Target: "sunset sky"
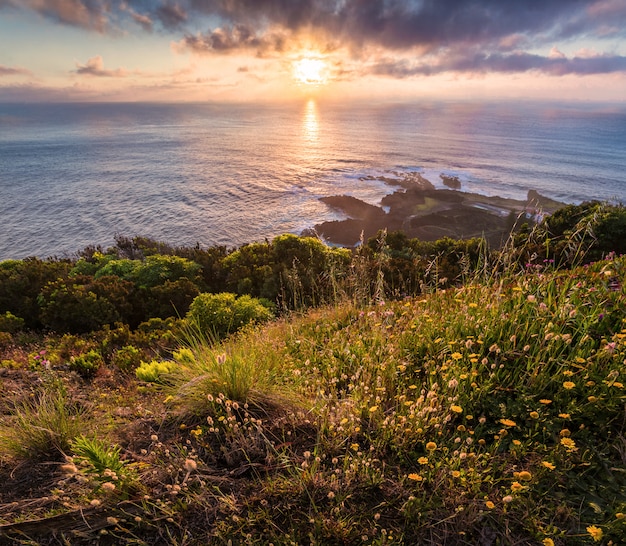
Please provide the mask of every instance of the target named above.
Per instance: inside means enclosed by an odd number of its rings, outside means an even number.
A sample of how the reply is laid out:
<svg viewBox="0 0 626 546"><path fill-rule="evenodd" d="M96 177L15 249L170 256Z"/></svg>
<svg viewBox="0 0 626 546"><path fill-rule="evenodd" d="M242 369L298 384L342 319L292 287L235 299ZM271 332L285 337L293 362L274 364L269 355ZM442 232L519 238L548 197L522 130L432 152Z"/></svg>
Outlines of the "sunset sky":
<svg viewBox="0 0 626 546"><path fill-rule="evenodd" d="M260 101L296 99L312 95L337 99L405 99L440 98L463 99L532 98L562 100L626 101L626 1L618 0L125 0L0 0L0 101Z"/></svg>

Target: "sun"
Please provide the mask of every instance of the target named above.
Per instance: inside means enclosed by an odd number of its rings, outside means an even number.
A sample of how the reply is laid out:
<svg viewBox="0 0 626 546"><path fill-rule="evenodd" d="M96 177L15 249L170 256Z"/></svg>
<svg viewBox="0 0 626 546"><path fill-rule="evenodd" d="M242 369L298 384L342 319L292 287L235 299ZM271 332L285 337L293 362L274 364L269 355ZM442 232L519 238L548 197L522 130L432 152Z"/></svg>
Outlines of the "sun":
<svg viewBox="0 0 626 546"><path fill-rule="evenodd" d="M320 85L326 83L328 80L328 65L323 59L312 57L305 57L299 60L293 62L293 75L296 81L299 83L307 85Z"/></svg>

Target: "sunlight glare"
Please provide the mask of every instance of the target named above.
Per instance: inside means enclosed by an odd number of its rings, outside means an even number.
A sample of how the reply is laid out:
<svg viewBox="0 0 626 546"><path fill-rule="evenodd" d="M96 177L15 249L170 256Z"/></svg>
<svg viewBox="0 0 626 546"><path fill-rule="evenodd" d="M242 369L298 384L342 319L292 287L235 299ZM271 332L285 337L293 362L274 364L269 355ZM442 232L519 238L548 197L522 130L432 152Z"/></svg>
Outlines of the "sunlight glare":
<svg viewBox="0 0 626 546"><path fill-rule="evenodd" d="M293 63L293 72L295 80L300 83L307 85L318 85L326 83L328 79L328 65L323 59L312 57L305 57Z"/></svg>

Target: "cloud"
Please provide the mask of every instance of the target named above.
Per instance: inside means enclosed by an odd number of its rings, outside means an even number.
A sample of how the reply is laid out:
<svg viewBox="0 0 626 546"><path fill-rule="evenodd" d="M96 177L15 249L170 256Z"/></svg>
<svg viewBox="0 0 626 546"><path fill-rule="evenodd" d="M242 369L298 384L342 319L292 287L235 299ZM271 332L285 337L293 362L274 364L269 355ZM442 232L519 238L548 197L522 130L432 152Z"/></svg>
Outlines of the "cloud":
<svg viewBox="0 0 626 546"><path fill-rule="evenodd" d="M0 77L4 76L27 75L29 76L33 74L29 70L19 67L12 67L0 65Z"/></svg>
<svg viewBox="0 0 626 546"><path fill-rule="evenodd" d="M439 58L431 62L411 62L405 59L383 59L373 63L369 70L372 74L392 77L400 79L419 75L424 76L433 75L448 72L462 72L476 75L490 73L514 73L533 72L556 76L570 75L582 75L605 74L616 72L626 72L626 57L602 55L568 58L559 51L554 52L554 48L547 57L521 52L502 55L497 53L492 54L476 53L472 55L452 55L444 59Z"/></svg>
<svg viewBox="0 0 626 546"><path fill-rule="evenodd" d="M320 48L345 48L355 58L374 61L374 72L401 78L413 75L425 75L451 71L470 73L535 71L547 74L592 74L625 71L620 55L605 55L586 61L580 56L567 60L554 43L592 37L626 36L626 4L621 0L529 0L525 2L494 0L390 0L383 1L346 0L188 0L183 4L190 13L201 13L218 19L223 24L204 33L187 34L178 44L178 49L214 55L246 50L256 52L259 56L296 50L301 44L313 39ZM547 57L535 54L539 47L554 47Z"/></svg>
<svg viewBox="0 0 626 546"><path fill-rule="evenodd" d="M63 24L85 28L102 32L106 29L108 21L111 15L109 0L4 0L0 7L6 6L34 11L47 18Z"/></svg>
<svg viewBox="0 0 626 546"><path fill-rule="evenodd" d="M152 32L154 24L153 20L148 14L135 11L132 7L125 3L120 3L120 10L129 14L132 20L140 26L144 31L148 32Z"/></svg>
<svg viewBox="0 0 626 546"><path fill-rule="evenodd" d="M160 21L166 29L179 29L188 18L188 15L185 9L181 5L174 3L165 3L156 8L155 14Z"/></svg>
<svg viewBox="0 0 626 546"><path fill-rule="evenodd" d="M128 76L129 72L123 68L119 68L115 70L109 70L104 68L104 62L102 56L98 55L89 59L84 65L76 63L77 69L76 67L75 74L102 77L108 77L119 78Z"/></svg>
<svg viewBox="0 0 626 546"><path fill-rule="evenodd" d="M227 53L247 50L256 52L257 55L262 56L268 52L282 52L286 48L287 38L284 34L267 32L260 37L249 27L245 25L238 25L231 28L218 28L207 34L186 35L181 41L176 44L178 50L188 49L197 53Z"/></svg>
<svg viewBox="0 0 626 546"><path fill-rule="evenodd" d="M563 59L560 55L559 45L576 41L626 38L626 2L621 0L345 0L0 0L0 9L10 6L34 11L57 22L103 32L116 31L128 24L130 29L157 30L175 35L176 50L201 54L224 55L239 51L264 56L296 51L303 43L322 50L344 49L355 59L376 60L380 71L396 77L445 71L482 72L492 70L496 72L537 70L546 73L602 73L597 71L624 71L619 55L605 55L585 61L577 58ZM551 54L545 57L535 54L539 49L554 47Z"/></svg>
<svg viewBox="0 0 626 546"><path fill-rule="evenodd" d="M346 45L356 46L377 45L389 49L402 49L416 47L433 49L458 43L470 43L493 44L513 36L529 36L542 40L550 36L572 37L604 34L607 25L618 26L626 17L626 4L610 0L529 0L522 2L495 0L395 0L377 1L355 0L187 0L187 9L214 16L231 25L244 24L254 27L259 32L268 27L278 27L291 32L310 31L340 40ZM621 26L621 34L625 32L625 25Z"/></svg>

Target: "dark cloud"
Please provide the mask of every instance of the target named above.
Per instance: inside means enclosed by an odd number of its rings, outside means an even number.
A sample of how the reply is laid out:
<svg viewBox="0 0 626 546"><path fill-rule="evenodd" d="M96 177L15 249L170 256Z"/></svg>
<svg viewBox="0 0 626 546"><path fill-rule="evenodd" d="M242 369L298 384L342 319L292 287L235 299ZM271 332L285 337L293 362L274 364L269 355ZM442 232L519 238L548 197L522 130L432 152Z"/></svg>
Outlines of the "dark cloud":
<svg viewBox="0 0 626 546"><path fill-rule="evenodd" d="M177 46L201 53L225 53L246 50L252 50L261 56L266 52L280 52L284 50L287 39L283 34L269 33L259 36L249 27L245 25L238 25L231 28L218 28L208 34L186 35Z"/></svg>
<svg viewBox="0 0 626 546"><path fill-rule="evenodd" d="M432 75L448 72L461 72L474 74L497 73L512 73L535 72L558 76L570 74L582 75L603 74L622 71L626 71L626 57L602 55L568 58L564 56L553 55L546 57L529 53L493 54L477 53L473 55L459 56L453 56L430 63L419 63L411 62L405 59L397 60L387 59L374 63L369 72L378 75L382 75L397 78L405 78L420 75Z"/></svg>
<svg viewBox="0 0 626 546"><path fill-rule="evenodd" d="M145 21L159 21L166 29L178 29L204 15L213 18L214 26L226 27L247 26L260 36L269 28L279 27L284 33L308 30L335 38L347 45L375 44L392 49L415 47L434 47L461 42L492 43L515 34L527 35L535 39L574 38L584 35L602 36L626 34L626 4L621 0L377 0L0 0L0 7L11 6L32 10L63 23L99 29L126 16L136 20L138 16Z"/></svg>
<svg viewBox="0 0 626 546"><path fill-rule="evenodd" d="M188 15L184 8L175 3L165 3L156 8L155 15L166 29L179 29L187 21Z"/></svg>
<svg viewBox="0 0 626 546"><path fill-rule="evenodd" d="M0 77L4 76L25 75L33 75L30 71L26 69L18 67L12 67L0 65Z"/></svg>
<svg viewBox="0 0 626 546"><path fill-rule="evenodd" d="M216 16L231 24L246 24L261 31L265 28L278 26L293 32L308 30L341 40L344 44L354 46L377 45L390 49L402 49L417 47L431 49L462 42L489 44L515 34L529 35L535 39L577 37L583 34L601 35L606 33L607 25L614 27L626 17L626 4L610 0L528 0L524 1L482 0L386 0L187 0L187 9ZM626 26L622 25L620 33L624 34Z"/></svg>
<svg viewBox="0 0 626 546"><path fill-rule="evenodd" d="M445 70L502 72L536 70L548 73L593 73L624 70L619 56L565 61L536 55L536 51L576 40L611 37L616 42L626 37L626 2L621 0L276 0L0 0L0 8L10 6L33 10L58 22L98 30L119 29L129 20L150 32L155 28L184 36L178 46L199 53L222 54L243 50L261 55L291 51L309 39L324 49L344 47L357 59L371 59L384 54L392 59L403 55L404 61L392 60L387 71L390 75L433 73ZM416 66L410 59L417 56L434 57L436 61ZM385 62L379 62L380 72L385 73Z"/></svg>

